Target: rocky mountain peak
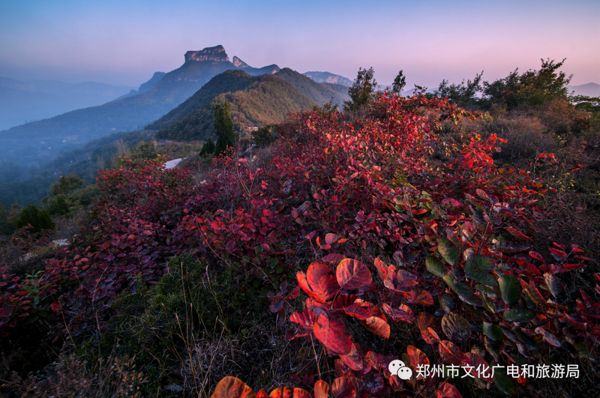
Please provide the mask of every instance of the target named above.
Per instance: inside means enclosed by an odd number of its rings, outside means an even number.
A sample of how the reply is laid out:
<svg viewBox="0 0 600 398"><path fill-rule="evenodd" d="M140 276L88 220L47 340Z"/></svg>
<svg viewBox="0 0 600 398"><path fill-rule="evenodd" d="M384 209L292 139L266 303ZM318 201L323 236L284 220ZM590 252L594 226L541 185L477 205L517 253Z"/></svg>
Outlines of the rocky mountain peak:
<svg viewBox="0 0 600 398"><path fill-rule="evenodd" d="M238 68L249 68L250 66L246 63L236 56L234 56L232 61L235 67Z"/></svg>
<svg viewBox="0 0 600 398"><path fill-rule="evenodd" d="M228 57L223 46L222 45L218 45L213 47L207 47L200 51L190 51L186 52L185 57L185 62L187 63L193 61L204 61L225 62L230 61Z"/></svg>

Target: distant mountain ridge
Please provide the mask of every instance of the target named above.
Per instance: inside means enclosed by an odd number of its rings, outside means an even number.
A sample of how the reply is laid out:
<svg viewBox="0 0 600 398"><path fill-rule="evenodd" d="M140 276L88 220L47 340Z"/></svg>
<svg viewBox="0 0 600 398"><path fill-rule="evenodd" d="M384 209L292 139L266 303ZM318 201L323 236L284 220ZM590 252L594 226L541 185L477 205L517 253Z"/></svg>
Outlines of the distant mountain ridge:
<svg viewBox="0 0 600 398"><path fill-rule="evenodd" d="M29 123L0 132L0 158L6 158L28 163L44 162L56 156L60 150L78 148L93 139L102 137L117 131L128 131L140 129L146 124L159 118L180 104L192 95L213 77L227 70L238 68L234 63L230 62L222 45L209 47L199 51L186 52L184 64L179 68L160 76L155 74L152 79L140 87L141 91L149 85L156 84L146 92L112 101L99 106L72 111L52 118ZM239 59L239 68L251 75L271 74L281 70L275 63L262 68L252 68Z"/></svg>
<svg viewBox="0 0 600 398"><path fill-rule="evenodd" d="M23 124L29 121L45 119L73 110L85 107L99 105L113 100L130 90L130 87L91 82L77 83L73 84L54 80L31 80L23 81L4 77L0 77L0 130L6 129Z"/></svg>
<svg viewBox="0 0 600 398"><path fill-rule="evenodd" d="M304 75L319 83L325 83L336 84L345 86L350 87L353 85L353 81L345 77L328 72L321 72L314 71L310 72L307 72L302 75Z"/></svg>
<svg viewBox="0 0 600 398"><path fill-rule="evenodd" d="M592 82L587 84L574 86L568 86L569 91L574 91L576 95L582 95L587 96L596 97L600 96L600 84L597 84Z"/></svg>

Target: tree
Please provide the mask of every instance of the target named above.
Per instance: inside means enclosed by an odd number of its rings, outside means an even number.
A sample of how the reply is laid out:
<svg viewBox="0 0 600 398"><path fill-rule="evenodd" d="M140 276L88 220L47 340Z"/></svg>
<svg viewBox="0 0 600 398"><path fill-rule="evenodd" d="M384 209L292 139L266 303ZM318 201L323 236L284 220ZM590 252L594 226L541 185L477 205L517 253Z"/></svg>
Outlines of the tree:
<svg viewBox="0 0 600 398"><path fill-rule="evenodd" d="M440 84L438 88L434 93L436 96L448 98L453 103L464 106L476 101L475 95L483 90L480 84L483 72L476 75L473 81L469 80L465 83L464 79L460 84L454 84L448 85L448 81L444 79Z"/></svg>
<svg viewBox="0 0 600 398"><path fill-rule="evenodd" d="M47 211L38 209L35 205L29 204L28 206L22 209L17 220L16 224L17 228L21 228L30 224L33 228L33 232L39 232L43 230L50 230L54 229L55 225Z"/></svg>
<svg viewBox="0 0 600 398"><path fill-rule="evenodd" d="M567 87L573 75L567 77L564 72L557 73L557 70L565 63L565 59L558 63L553 60L542 60L542 66L540 70L530 70L520 75L517 69L509 74L506 78L499 79L491 83L487 82L484 83L484 92L488 104L497 103L501 103L506 105L509 110L523 104L538 106L548 104L556 100L561 100L568 101L569 92Z"/></svg>
<svg viewBox="0 0 600 398"><path fill-rule="evenodd" d="M215 153L215 144L211 136L208 139L203 145L201 149L200 154L202 156L209 156Z"/></svg>
<svg viewBox="0 0 600 398"><path fill-rule="evenodd" d="M377 83L374 78L374 71L371 66L368 70L366 69L359 68L358 74L353 84L349 89L350 101L345 101L344 105L346 109L353 111L357 110L369 104L374 99Z"/></svg>
<svg viewBox="0 0 600 398"><path fill-rule="evenodd" d="M223 105L219 104L216 105L214 117L215 117L215 122L214 127L218 138L215 149L215 155L221 154L229 147L235 147L236 136L233 127L233 119L232 121L230 106L226 100Z"/></svg>
<svg viewBox="0 0 600 398"><path fill-rule="evenodd" d="M403 69L402 71L401 69L399 73L394 80L392 87L392 91L395 95L396 94L400 95L403 89L406 85L406 78L403 73Z"/></svg>

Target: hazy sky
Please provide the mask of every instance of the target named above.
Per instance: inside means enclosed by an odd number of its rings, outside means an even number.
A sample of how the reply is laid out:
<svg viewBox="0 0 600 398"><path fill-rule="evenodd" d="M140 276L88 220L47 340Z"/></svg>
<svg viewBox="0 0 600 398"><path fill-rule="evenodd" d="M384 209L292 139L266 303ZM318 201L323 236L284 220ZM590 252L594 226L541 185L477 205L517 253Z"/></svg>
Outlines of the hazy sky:
<svg viewBox="0 0 600 398"><path fill-rule="evenodd" d="M540 68L540 58L567 59L563 70L568 74L575 74L571 84L600 83L600 0L480 1L439 0L353 1L304 0L300 1L239 1L67 0L0 0L0 76L22 79L32 78L55 79L71 82L92 81L137 86L150 78L155 71L170 71L182 65L186 51L222 44L230 58L236 55L249 64L258 67L273 63L300 71L328 71L354 79L359 67L373 67L379 84L390 84L399 70L403 69L410 87L415 83L435 88L444 77L455 83L484 70L483 80L491 80L505 76L517 67L522 71Z"/></svg>

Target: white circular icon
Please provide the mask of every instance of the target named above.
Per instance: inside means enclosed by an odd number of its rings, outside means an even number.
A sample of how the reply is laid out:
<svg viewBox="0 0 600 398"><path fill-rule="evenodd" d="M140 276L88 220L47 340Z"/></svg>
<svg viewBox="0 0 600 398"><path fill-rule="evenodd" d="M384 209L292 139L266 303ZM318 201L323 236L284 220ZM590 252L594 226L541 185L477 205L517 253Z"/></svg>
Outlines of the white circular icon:
<svg viewBox="0 0 600 398"><path fill-rule="evenodd" d="M400 379L404 380L408 380L411 378L412 374L412 370L404 364L404 362L400 360L394 360L389 364L388 368L391 374L394 375L398 376Z"/></svg>

